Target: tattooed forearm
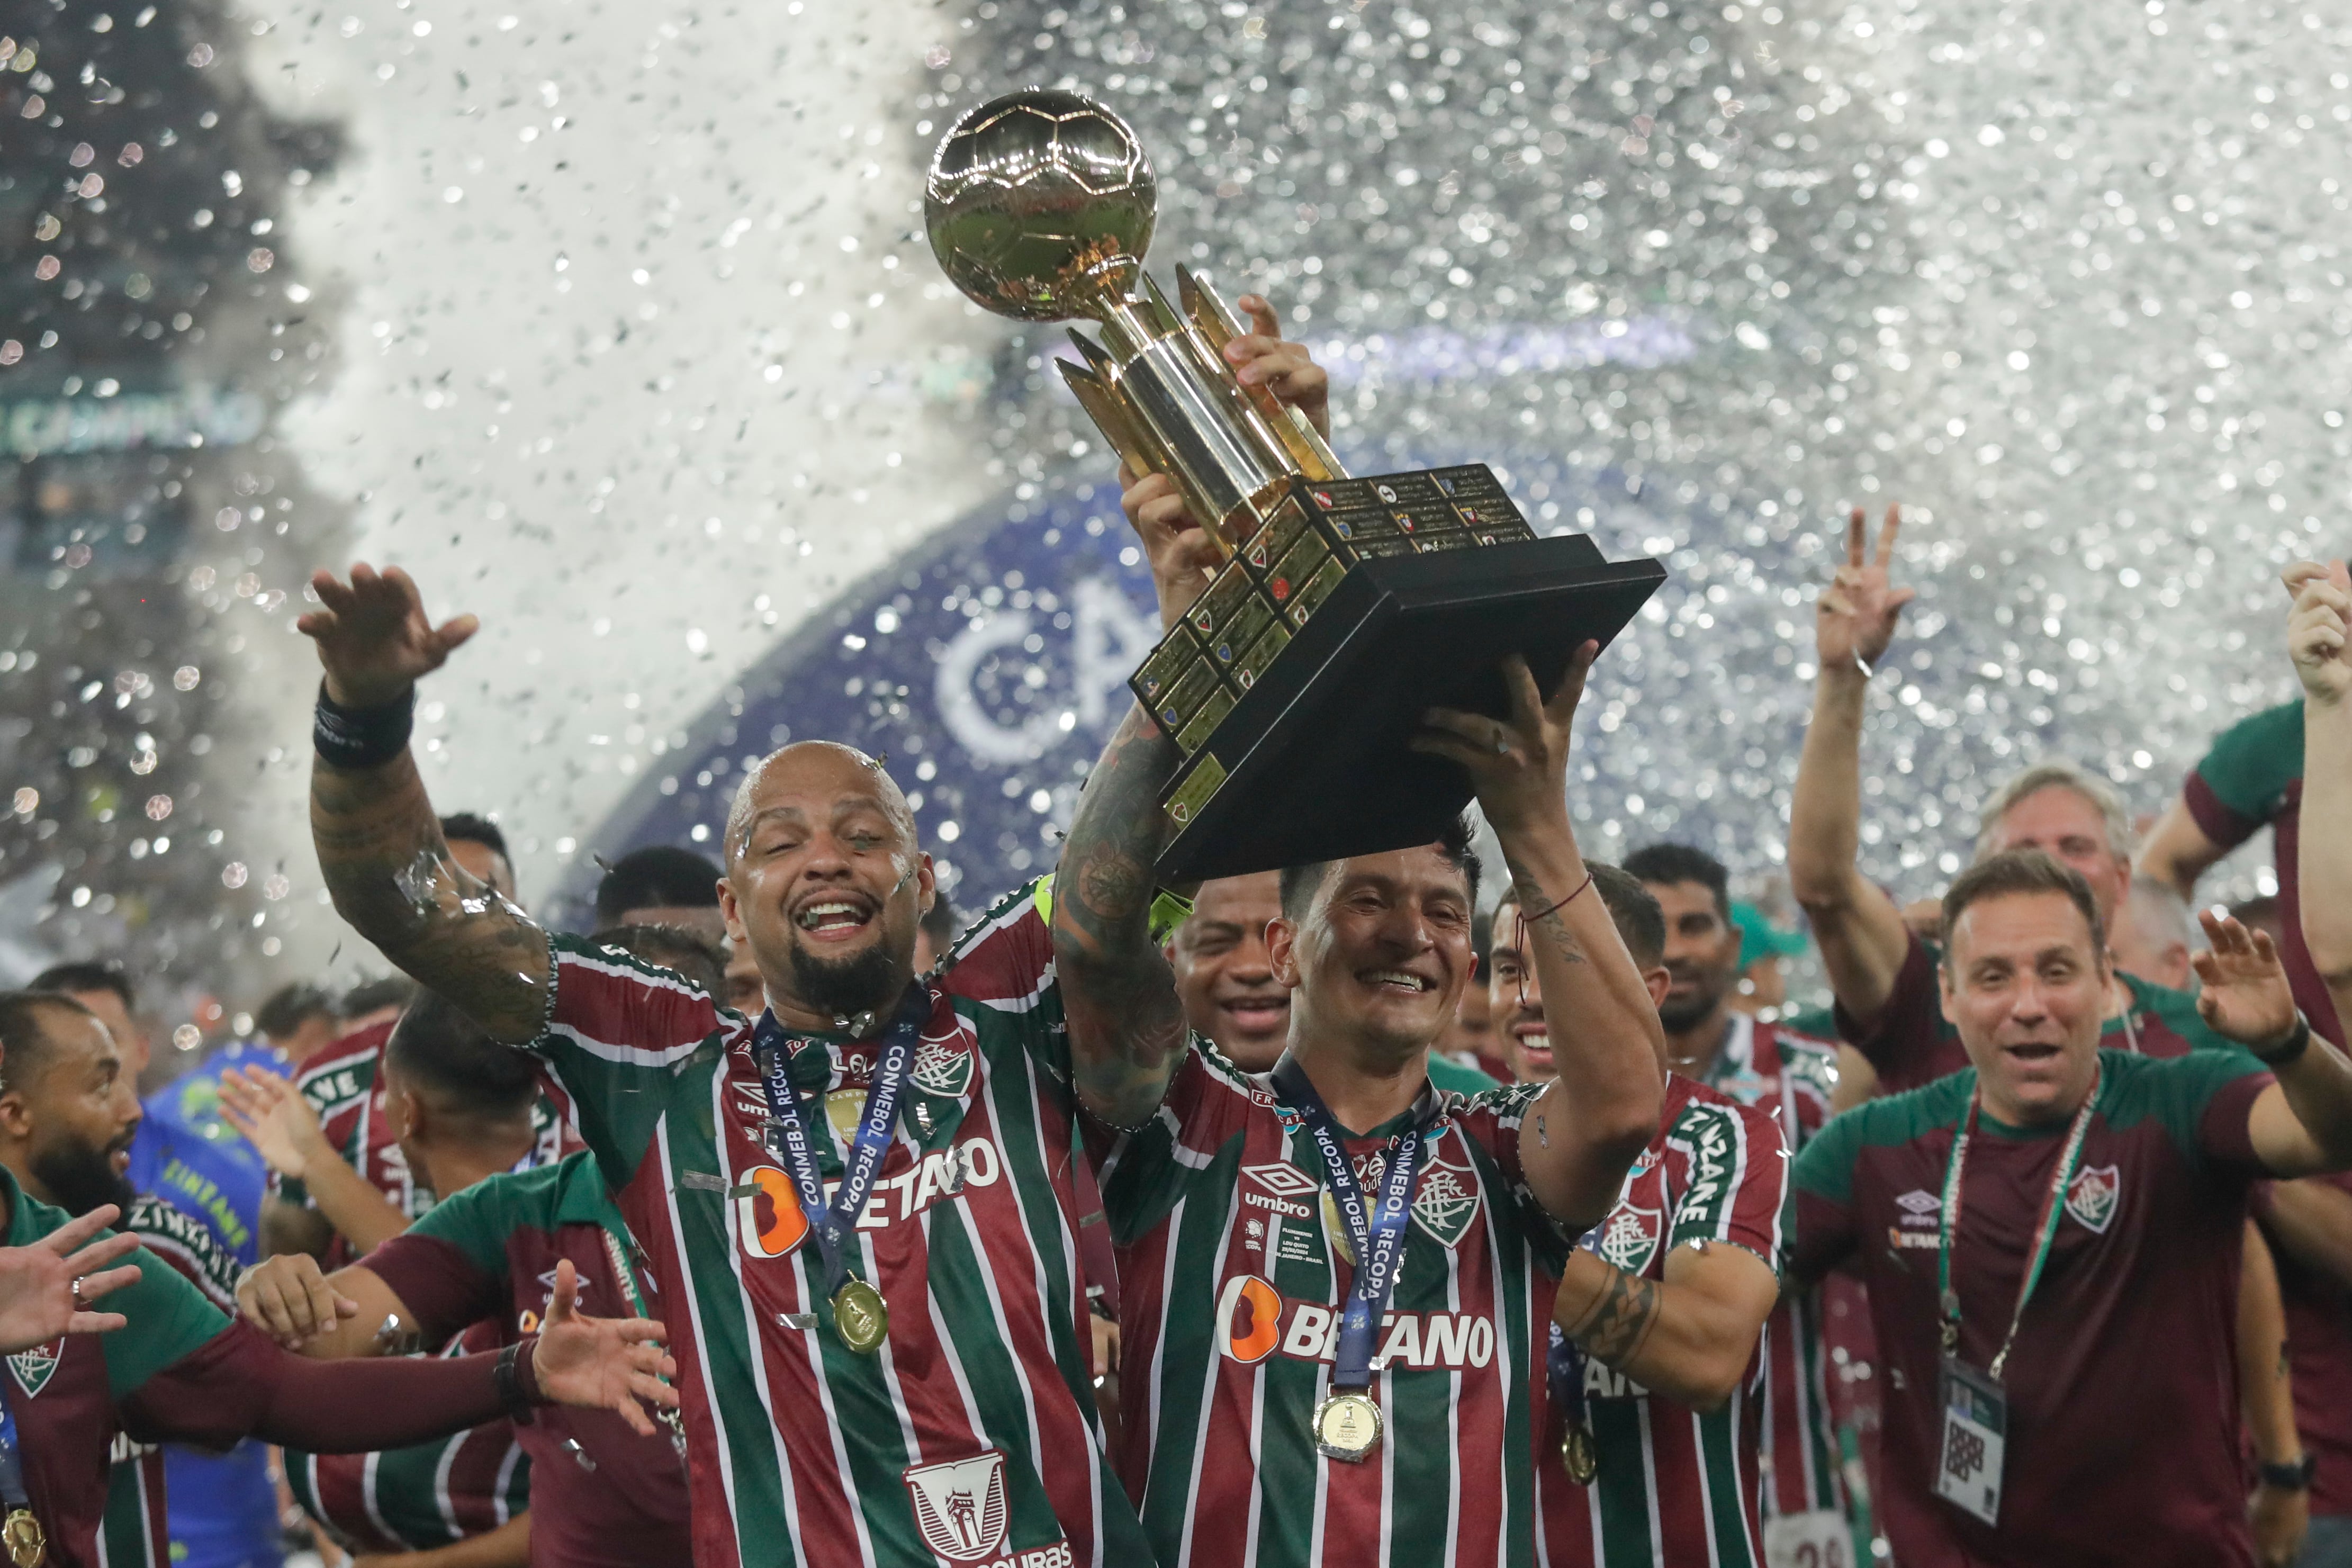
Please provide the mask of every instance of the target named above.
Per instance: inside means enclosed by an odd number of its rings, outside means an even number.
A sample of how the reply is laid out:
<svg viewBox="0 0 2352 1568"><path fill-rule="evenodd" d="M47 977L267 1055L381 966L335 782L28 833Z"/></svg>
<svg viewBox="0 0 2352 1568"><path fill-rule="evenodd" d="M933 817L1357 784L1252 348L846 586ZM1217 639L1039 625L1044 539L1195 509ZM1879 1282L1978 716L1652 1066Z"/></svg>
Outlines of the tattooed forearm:
<svg viewBox="0 0 2352 1568"><path fill-rule="evenodd" d="M1527 911L1542 911L1528 921L1528 927L1566 963L1583 964L1588 959L1566 921L1556 906L1564 894L1549 892L1533 872L1509 855L1507 848L1506 859L1523 915Z"/></svg>
<svg viewBox="0 0 2352 1568"><path fill-rule="evenodd" d="M1604 1263L1608 1279L1575 1321L1562 1323L1568 1334L1591 1357L1621 1371L1637 1355L1660 1315L1660 1286Z"/></svg>
<svg viewBox="0 0 2352 1568"><path fill-rule="evenodd" d="M404 971L467 1012L496 1037L519 1043L535 1037L542 1023L551 962L545 932L488 887L466 872L451 858L414 761L405 753L381 767L348 771L314 760L310 818L321 870L337 911Z"/></svg>
<svg viewBox="0 0 2352 1568"><path fill-rule="evenodd" d="M1158 799L1179 758L1175 747L1141 709L1132 710L1087 780L1055 879L1053 940L1070 1034L1074 1070L1084 1102L1098 1119L1124 1127L1142 1121L1157 1104L1187 1037L1167 962L1150 938L1150 914L1155 889L1154 868L1165 837L1165 819Z"/></svg>

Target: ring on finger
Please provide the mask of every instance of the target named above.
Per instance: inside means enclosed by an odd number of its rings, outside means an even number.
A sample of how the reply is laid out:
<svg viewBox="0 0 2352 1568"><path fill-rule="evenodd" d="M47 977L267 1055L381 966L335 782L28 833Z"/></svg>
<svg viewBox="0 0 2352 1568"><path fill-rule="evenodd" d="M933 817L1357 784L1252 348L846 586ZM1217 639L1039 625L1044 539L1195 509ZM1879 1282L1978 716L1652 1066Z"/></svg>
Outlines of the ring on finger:
<svg viewBox="0 0 2352 1568"><path fill-rule="evenodd" d="M82 1277L77 1276L71 1280L69 1289L71 1298L77 1310L81 1310L85 1305L82 1290Z"/></svg>

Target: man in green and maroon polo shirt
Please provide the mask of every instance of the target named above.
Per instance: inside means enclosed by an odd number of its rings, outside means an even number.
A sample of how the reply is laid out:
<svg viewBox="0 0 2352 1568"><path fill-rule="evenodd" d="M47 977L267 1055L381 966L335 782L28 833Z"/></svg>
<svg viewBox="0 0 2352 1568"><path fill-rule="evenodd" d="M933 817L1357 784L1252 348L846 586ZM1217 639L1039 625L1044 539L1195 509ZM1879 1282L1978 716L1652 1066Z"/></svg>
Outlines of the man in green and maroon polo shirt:
<svg viewBox="0 0 2352 1568"><path fill-rule="evenodd" d="M2083 878L2036 850L1994 855L1961 875L1947 894L1939 993L1973 1066L1926 1087L1870 1103L1834 1121L1798 1157L1794 1274L1812 1279L1849 1258L1862 1268L1886 1370L1883 1524L1906 1568L2127 1563L2137 1568L2245 1568L2255 1561L2242 1496L2231 1330L2238 1295L2238 1247L2253 1181L2352 1167L2352 1064L2302 1026L2269 939L2208 917L2214 950L2198 959L2206 1023L2253 1053L2201 1051L2165 1060L2099 1047L2111 977L2100 910Z"/></svg>

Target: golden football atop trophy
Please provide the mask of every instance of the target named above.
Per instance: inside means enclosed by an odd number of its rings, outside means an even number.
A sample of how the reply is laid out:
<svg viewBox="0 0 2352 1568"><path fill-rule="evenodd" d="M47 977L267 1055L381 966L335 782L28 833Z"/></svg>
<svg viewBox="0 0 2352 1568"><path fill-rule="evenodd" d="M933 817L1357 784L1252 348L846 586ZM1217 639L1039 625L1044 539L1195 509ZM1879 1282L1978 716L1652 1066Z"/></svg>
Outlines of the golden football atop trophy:
<svg viewBox="0 0 2352 1568"><path fill-rule="evenodd" d="M1408 747L1422 712L1433 704L1507 712L1498 663L1520 653L1548 690L1584 639L1611 640L1664 576L1656 562L1607 563L1588 536L1538 539L1489 468L1478 464L1353 479L1307 416L1261 386L1244 387L1223 353L1244 328L1203 280L1178 267L1178 308L1141 265L1154 227L1157 180L1133 131L1112 110L1072 91L1032 89L989 100L961 116L939 142L925 185L927 234L946 276L983 309L1022 321L1088 320L1102 338L1069 333L1083 363L1055 362L1080 405L1131 473L1168 475L1227 559L1129 684L1184 759L1161 804L1171 829L1159 868L1171 881L1226 875L1427 843L1470 797L1466 771Z"/></svg>

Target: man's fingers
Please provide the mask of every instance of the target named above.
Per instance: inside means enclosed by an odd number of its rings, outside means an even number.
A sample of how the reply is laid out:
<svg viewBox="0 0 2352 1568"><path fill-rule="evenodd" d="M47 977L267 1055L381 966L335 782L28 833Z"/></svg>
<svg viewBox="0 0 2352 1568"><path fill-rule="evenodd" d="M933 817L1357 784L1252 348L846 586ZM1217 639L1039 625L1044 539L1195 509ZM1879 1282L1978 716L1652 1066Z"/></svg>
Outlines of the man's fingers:
<svg viewBox="0 0 2352 1568"><path fill-rule="evenodd" d="M128 1319L121 1313L77 1311L68 1319L68 1333L83 1334L110 1332L127 1327Z"/></svg>
<svg viewBox="0 0 2352 1568"><path fill-rule="evenodd" d="M324 607L331 613L349 611L356 602L354 595L347 584L330 571L320 569L312 574L310 584Z"/></svg>
<svg viewBox="0 0 2352 1568"><path fill-rule="evenodd" d="M1423 730L1408 742L1408 750L1453 761L1468 767L1474 767L1493 760L1496 754L1490 746L1475 746L1454 736Z"/></svg>
<svg viewBox="0 0 2352 1568"><path fill-rule="evenodd" d="M667 1340L666 1325L660 1321L639 1318L609 1320L615 1333L625 1342L644 1343L657 1347ZM656 1348L655 1354L658 1357L661 1353Z"/></svg>
<svg viewBox="0 0 2352 1568"><path fill-rule="evenodd" d="M1851 510L1846 531L1846 564L1857 567L1864 565L1864 512L1863 508L1856 506Z"/></svg>
<svg viewBox="0 0 2352 1568"><path fill-rule="evenodd" d="M94 1272L86 1272L77 1269L80 1279L79 1298L86 1302L99 1299L113 1291L136 1283L142 1277L142 1271L135 1264Z"/></svg>
<svg viewBox="0 0 2352 1568"><path fill-rule="evenodd" d="M478 617L469 613L457 616L444 623L436 632L435 637L440 651L444 656L458 647L473 637L479 628Z"/></svg>
<svg viewBox="0 0 2352 1568"><path fill-rule="evenodd" d="M1596 639L1588 639L1573 651L1559 688L1545 707L1546 715L1556 723L1565 723L1570 720L1580 704L1592 668L1597 659L1601 646Z"/></svg>
<svg viewBox="0 0 2352 1568"><path fill-rule="evenodd" d="M1891 565L1901 524L1899 504L1890 503L1886 510L1877 543L1874 560L1876 564L1884 568Z"/></svg>
<svg viewBox="0 0 2352 1568"><path fill-rule="evenodd" d="M1916 597L1916 590L1907 587L1895 591L1889 595L1885 604L1890 620Z"/></svg>
<svg viewBox="0 0 2352 1568"><path fill-rule="evenodd" d="M136 1234L124 1233L111 1237L68 1255L64 1260L71 1273L87 1278L101 1269L136 1253L141 1244ZM83 1292L86 1299L92 1293L86 1282ZM138 1271L133 1265L132 1278Z"/></svg>
<svg viewBox="0 0 2352 1568"><path fill-rule="evenodd" d="M578 1291L577 1273L570 1260L566 1258L559 1261L546 1319L550 1322L571 1318L574 1313Z"/></svg>
<svg viewBox="0 0 2352 1568"><path fill-rule="evenodd" d="M1270 300L1261 295L1244 294L1237 301L1250 317L1258 335L1279 340L1281 335L1278 314Z"/></svg>
<svg viewBox="0 0 2352 1568"><path fill-rule="evenodd" d="M65 1256L103 1230L120 1215L120 1207L111 1204L104 1204L91 1210L42 1238L38 1244L61 1256Z"/></svg>
<svg viewBox="0 0 2352 1568"><path fill-rule="evenodd" d="M2281 579L2283 585L2291 596L2299 596L2305 584L2315 578L2325 578L2328 574L2328 567L2317 562L2297 561L2285 569Z"/></svg>
<svg viewBox="0 0 2352 1568"><path fill-rule="evenodd" d="M1514 653L1502 662L1501 671L1511 710L1510 725L1523 733L1538 733L1544 712L1544 702L1524 656Z"/></svg>

